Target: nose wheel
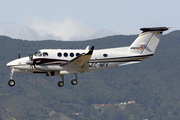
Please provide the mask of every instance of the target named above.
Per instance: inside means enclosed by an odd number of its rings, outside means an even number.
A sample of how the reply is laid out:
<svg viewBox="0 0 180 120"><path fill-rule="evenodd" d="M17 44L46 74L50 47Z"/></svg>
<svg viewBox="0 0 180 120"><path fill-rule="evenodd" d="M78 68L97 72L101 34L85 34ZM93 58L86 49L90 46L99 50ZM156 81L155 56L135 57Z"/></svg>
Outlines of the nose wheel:
<svg viewBox="0 0 180 120"><path fill-rule="evenodd" d="M11 79L10 81L9 79L8 85L12 87L15 85L15 81Z"/></svg>

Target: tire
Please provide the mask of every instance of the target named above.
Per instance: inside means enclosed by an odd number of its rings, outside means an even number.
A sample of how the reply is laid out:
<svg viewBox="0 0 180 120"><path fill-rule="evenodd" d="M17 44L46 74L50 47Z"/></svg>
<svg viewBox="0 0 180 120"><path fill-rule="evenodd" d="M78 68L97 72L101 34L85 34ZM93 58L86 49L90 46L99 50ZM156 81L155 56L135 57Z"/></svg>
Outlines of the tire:
<svg viewBox="0 0 180 120"><path fill-rule="evenodd" d="M59 87L63 87L64 86L64 82L63 81L59 81L58 84Z"/></svg>
<svg viewBox="0 0 180 120"><path fill-rule="evenodd" d="M12 87L15 85L15 81L11 79L10 81L9 79L8 85Z"/></svg>
<svg viewBox="0 0 180 120"><path fill-rule="evenodd" d="M74 85L78 84L77 83L77 81L78 80L75 79L71 80L71 84Z"/></svg>

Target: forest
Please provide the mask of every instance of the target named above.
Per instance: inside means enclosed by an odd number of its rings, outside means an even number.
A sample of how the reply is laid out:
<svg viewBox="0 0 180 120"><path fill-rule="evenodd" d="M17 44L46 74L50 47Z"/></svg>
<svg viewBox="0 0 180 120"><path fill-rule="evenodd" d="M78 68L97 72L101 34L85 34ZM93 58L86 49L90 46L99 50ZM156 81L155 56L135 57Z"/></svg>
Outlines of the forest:
<svg viewBox="0 0 180 120"><path fill-rule="evenodd" d="M138 35L117 35L83 41L58 41L52 40L32 41L17 39L6 36L0 36L0 53L1 51L0 63L0 120L11 120L15 119L20 120L141 120L145 119L150 120L180 120L180 62L180 52L179 48L180 44L180 31L176 30L162 36L161 40L153 57L142 60L140 64L129 65L105 70L78 74L78 83L76 86L72 86L70 82L74 75L65 75L65 86L61 88L56 84L62 78L58 76L52 77L46 76L43 74L21 74L15 73L13 77L17 84L13 87L8 86L8 82L10 78L10 69L6 67L6 64L11 61L18 58L18 54L20 53L22 57L28 56L29 52L35 52L41 49L70 49L68 48L77 49L84 49L88 46L95 46L95 49L118 47L128 46L135 40ZM120 103L129 101L136 101L132 104L121 105Z"/></svg>

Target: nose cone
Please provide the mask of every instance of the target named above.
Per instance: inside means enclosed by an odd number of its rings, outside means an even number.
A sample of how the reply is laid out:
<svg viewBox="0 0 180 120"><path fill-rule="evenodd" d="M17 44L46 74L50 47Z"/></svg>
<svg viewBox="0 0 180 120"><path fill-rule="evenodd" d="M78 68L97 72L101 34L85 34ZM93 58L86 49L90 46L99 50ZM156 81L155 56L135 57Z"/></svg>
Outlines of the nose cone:
<svg viewBox="0 0 180 120"><path fill-rule="evenodd" d="M6 64L8 65L5 66L10 67L17 66L19 64L20 60L21 59L18 59L14 60Z"/></svg>
<svg viewBox="0 0 180 120"><path fill-rule="evenodd" d="M5 66L12 68L18 67L19 66L27 64L26 63L29 59L29 57L22 57L24 58L17 59L12 61L6 64L8 65Z"/></svg>
<svg viewBox="0 0 180 120"><path fill-rule="evenodd" d="M9 67L13 67L11 66L15 65L14 61L12 61L6 64L8 65L5 66Z"/></svg>

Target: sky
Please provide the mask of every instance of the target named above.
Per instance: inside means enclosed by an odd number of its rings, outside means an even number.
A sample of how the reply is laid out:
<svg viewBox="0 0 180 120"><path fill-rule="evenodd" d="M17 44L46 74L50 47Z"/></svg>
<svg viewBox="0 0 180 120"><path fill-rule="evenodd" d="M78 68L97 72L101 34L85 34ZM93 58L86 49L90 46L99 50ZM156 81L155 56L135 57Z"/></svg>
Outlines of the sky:
<svg viewBox="0 0 180 120"><path fill-rule="evenodd" d="M180 0L151 0L147 1L143 0L0 0L0 35L5 35L13 38L27 40L56 40L71 41L88 40L113 35L132 35L141 33L140 28L149 27L165 27L163 26L173 27L167 33L176 30L180 30Z"/></svg>

